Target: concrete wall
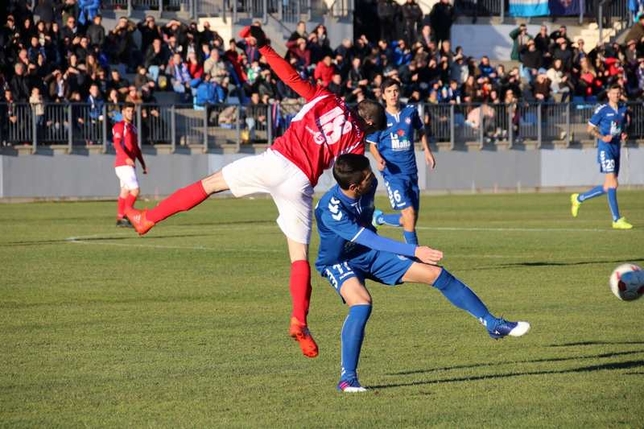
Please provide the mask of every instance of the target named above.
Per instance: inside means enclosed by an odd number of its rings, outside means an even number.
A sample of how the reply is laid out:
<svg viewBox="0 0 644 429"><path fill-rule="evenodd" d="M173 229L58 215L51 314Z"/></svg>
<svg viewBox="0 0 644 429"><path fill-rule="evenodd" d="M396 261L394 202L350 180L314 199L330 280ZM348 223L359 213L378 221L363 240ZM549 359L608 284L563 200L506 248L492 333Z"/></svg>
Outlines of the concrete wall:
<svg viewBox="0 0 644 429"><path fill-rule="evenodd" d="M598 172L595 149L544 149L538 150L478 151L444 151L436 153L437 169L428 172L421 152L417 153L421 189L434 192L457 192L507 190L533 190L547 188L578 188L602 183L604 177ZM95 154L73 155L63 154L13 156L0 155L0 199L39 198L114 198L118 192L118 183L113 168L113 155ZM154 197L164 196L213 172L246 154L172 154L145 154L146 161L150 168L149 175L139 174L142 193ZM619 180L622 185L644 186L644 148L622 148L622 162ZM317 191L328 189L335 182L328 171L320 180Z"/></svg>

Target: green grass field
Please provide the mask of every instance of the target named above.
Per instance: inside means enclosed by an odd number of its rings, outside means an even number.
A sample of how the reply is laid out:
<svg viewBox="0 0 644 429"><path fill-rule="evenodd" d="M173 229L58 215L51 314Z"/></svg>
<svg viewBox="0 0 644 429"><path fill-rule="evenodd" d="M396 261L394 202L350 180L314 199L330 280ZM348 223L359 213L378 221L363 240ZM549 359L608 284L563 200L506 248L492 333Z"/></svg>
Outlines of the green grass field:
<svg viewBox="0 0 644 429"><path fill-rule="evenodd" d="M133 231L114 228L114 202L3 204L0 213L0 427L132 427L203 428L207 427L524 428L644 428L644 301L620 302L606 285L611 269L623 262L644 263L644 191L622 191L619 195L622 212L637 228L631 231L612 231L605 197L584 204L577 219L570 218L568 194L521 194L423 197L419 236L422 242L445 251L444 265L471 286L497 315L531 321L533 330L525 337L493 341L473 318L450 305L436 289L416 284L392 288L370 284L375 303L361 357L360 380L371 392L356 395L342 394L334 390L339 374L339 332L347 311L331 287L315 274L310 324L322 351L317 359L307 360L287 334L290 306L288 291L288 262L285 241L274 222L277 213L270 199L213 199L192 211L171 218L140 239ZM399 238L400 231L383 227L380 233ZM385 208L385 198L379 197L378 206Z"/></svg>

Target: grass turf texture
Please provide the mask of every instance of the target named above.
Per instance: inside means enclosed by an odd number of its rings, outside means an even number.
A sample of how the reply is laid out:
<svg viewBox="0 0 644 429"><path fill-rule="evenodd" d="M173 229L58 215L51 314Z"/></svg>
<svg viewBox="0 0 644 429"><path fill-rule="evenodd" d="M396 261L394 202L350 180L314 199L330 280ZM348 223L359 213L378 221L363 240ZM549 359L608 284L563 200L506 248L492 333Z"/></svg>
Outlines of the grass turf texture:
<svg viewBox="0 0 644 429"><path fill-rule="evenodd" d="M287 334L290 306L288 291L288 260L285 241L274 222L276 211L270 200L211 200L189 213L174 216L140 239L133 231L114 228L115 203L41 203L0 205L0 427L445 427L644 427L644 300L622 303L609 292L608 278L612 268L625 261L644 265L644 191L619 191L622 211L637 228L631 231L612 231L605 197L584 203L576 220L569 215L569 194L537 194L422 197L419 240L445 252L444 266L471 286L497 315L531 321L533 329L525 338L492 341L473 318L450 305L437 291L423 285L407 285L393 289L371 283L375 306L367 331L360 368L361 382L372 391L358 395L341 394L334 389L339 375L339 332L347 311L329 285L315 273L310 325L322 352L316 360L305 359ZM400 230L382 227L380 233L400 239ZM377 204L385 210L387 201L379 196ZM316 233L311 254L317 249Z"/></svg>

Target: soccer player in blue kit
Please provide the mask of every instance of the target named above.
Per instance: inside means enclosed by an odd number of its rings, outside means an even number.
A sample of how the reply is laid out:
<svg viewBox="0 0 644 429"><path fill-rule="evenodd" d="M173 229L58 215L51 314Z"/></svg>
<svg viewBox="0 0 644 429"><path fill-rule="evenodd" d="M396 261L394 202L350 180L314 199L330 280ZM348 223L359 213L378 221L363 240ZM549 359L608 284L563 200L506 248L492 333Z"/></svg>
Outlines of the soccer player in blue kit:
<svg viewBox="0 0 644 429"><path fill-rule="evenodd" d="M418 244L416 229L419 206L419 198L418 175L414 144L414 130L419 130L423 128L423 123L419 116L417 107L413 105L407 105L401 109L399 104L400 90L400 82L393 78L386 78L381 85L387 120L387 129L373 133L367 137L371 153L375 159L378 170L382 172L391 206L395 210L399 210L400 214L384 214L379 209L374 212L373 224L380 225L402 226L405 241L410 244ZM427 136L423 133L421 139L422 146L426 163L433 169L436 163L427 141Z"/></svg>
<svg viewBox="0 0 644 429"><path fill-rule="evenodd" d="M483 324L492 338L497 339L509 336L523 336L531 328L528 322L511 322L494 316L472 290L442 267L437 265L443 255L441 251L418 245L400 242L377 235L371 222L374 209L374 197L377 184L367 158L362 155L345 154L338 157L333 168L333 174L337 183L320 200L315 210L315 215L320 238L319 254L316 263L316 268L331 284L349 307L349 313L343 325L341 335L341 376L337 388L344 392L362 392L367 390L358 382L357 369L366 324L370 316L372 307L371 297L365 285L365 280L369 279L391 286L408 282L429 284L436 288L455 306L468 312Z"/></svg>
<svg viewBox="0 0 644 429"><path fill-rule="evenodd" d="M609 207L613 218L612 227L616 229L630 229L634 227L620 215L617 199L618 177L620 166L620 156L621 142L627 139L627 135L624 130L629 120L627 112L627 106L619 102L621 95L621 86L612 84L607 94L609 103L598 106L589 121L588 130L597 140L598 153L597 160L600 166L600 171L605 174L604 184L593 188L581 194L576 193L571 195L571 211L573 217L577 217L580 205L586 200L607 194Z"/></svg>

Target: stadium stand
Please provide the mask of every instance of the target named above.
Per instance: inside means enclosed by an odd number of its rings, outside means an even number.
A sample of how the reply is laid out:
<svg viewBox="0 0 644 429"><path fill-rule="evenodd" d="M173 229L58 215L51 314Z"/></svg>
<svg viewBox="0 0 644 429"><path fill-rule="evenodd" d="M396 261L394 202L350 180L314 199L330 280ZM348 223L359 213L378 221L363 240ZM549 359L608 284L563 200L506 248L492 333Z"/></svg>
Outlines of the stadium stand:
<svg viewBox="0 0 644 429"><path fill-rule="evenodd" d="M0 141L5 148L60 146L68 148L94 146L109 150L111 125L119 120L119 105L129 100L137 104L136 120L142 145L166 146L171 151L181 144L206 150L216 147L238 152L247 143L269 143L285 129L303 101L276 78L256 49L239 39L223 37L202 16L224 16L239 24L278 25L278 31L266 29L291 64L305 77L331 88L333 92L351 102L378 97L381 78L395 75L401 82L405 101L418 104L432 142L452 148L462 144L473 145L577 144L585 138L585 127L595 105L603 98L606 86L618 82L633 113L630 134L635 140L644 138L642 102L644 84L644 14L635 15L625 37L591 47L580 37L571 38L563 25L545 26L539 34L530 34L519 24L511 36L515 43L514 60L491 63L488 57L472 58L463 47L437 40L429 14L417 17L417 9L407 11L390 0L380 5L390 27L371 36L360 32L360 17L356 17L357 37L332 46L326 25L308 22L316 12L346 16L352 5L336 1L330 8L310 1L241 0L236 2L209 0L37 0L32 3L10 0L8 8L2 11L0 38L0 83L3 87L0 116L9 118L0 125ZM455 14L480 19L486 15L503 16L504 9L486 0L473 9L462 1L456 1ZM610 14L615 1L604 0L602 11ZM617 20L625 29L623 12L615 13ZM280 34L292 27L289 37L280 38ZM596 21L603 26L603 16Z"/></svg>

